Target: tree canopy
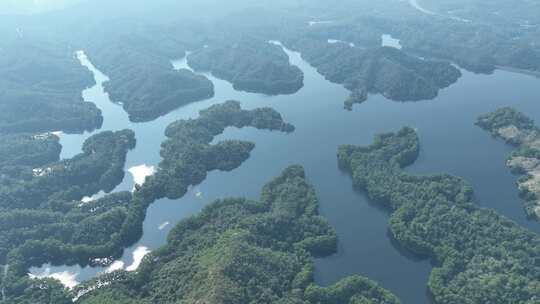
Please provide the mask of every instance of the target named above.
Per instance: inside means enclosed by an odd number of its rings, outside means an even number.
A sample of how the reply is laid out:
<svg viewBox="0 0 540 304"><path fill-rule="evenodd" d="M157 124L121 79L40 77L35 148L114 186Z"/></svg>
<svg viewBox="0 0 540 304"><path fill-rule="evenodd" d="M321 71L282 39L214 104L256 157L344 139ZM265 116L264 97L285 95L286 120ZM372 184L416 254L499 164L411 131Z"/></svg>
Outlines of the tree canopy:
<svg viewBox="0 0 540 304"><path fill-rule="evenodd" d="M213 75L231 82L236 90L267 94L271 95L296 93L303 85L303 73L299 68L290 64L287 54L278 46L260 39L244 37L236 40L223 42L211 41L212 44L189 55L188 64L197 71L211 71Z"/></svg>
<svg viewBox="0 0 540 304"><path fill-rule="evenodd" d="M77 303L201 303L304 303L323 304L346 303L399 303L397 298L370 280L360 277L351 277L329 287L323 288L314 285L312 258L328 255L336 251L336 233L318 213L318 204L314 189L308 184L302 166L293 166L284 170L282 174L263 188L260 201L256 202L240 198L219 200L206 207L200 214L182 221L169 233L167 245L145 257L139 269L135 273L118 272L82 285L77 290L90 290L99 283L103 287L90 291L80 298Z"/></svg>
<svg viewBox="0 0 540 304"><path fill-rule="evenodd" d="M512 108L506 107L480 116L477 121L477 125L489 132L494 136L503 139L517 148L509 157L507 161L507 166L515 173L520 175L517 185L521 196L525 202L525 209L528 215L540 220L540 129L535 125L533 120Z"/></svg>
<svg viewBox="0 0 540 304"><path fill-rule="evenodd" d="M348 145L339 148L338 157L340 165L351 173L354 186L366 191L370 199L391 210L390 233L405 248L417 254L430 257L435 266L427 284L436 304L459 303L536 303L540 296L540 266L538 258L540 254L540 239L537 234L529 231L491 210L480 208L475 204L472 188L461 178L448 175L419 176L406 173L401 169L417 160L419 148L419 141L415 131L408 127L398 132L379 135L371 146L359 147Z"/></svg>

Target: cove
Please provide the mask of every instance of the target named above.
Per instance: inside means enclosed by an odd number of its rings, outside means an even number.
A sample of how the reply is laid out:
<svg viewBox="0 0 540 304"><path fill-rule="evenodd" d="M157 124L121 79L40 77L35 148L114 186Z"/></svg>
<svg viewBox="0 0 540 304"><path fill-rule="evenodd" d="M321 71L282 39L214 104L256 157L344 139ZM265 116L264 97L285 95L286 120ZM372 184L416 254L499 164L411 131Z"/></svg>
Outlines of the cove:
<svg viewBox="0 0 540 304"><path fill-rule="evenodd" d="M215 86L215 98L187 105L154 121L146 123L130 123L120 106L111 102L103 92L102 83L107 78L89 64L91 60L80 60L94 72L97 85L84 91L84 99L95 103L104 113L104 124L102 130L130 128L136 132L137 148L129 152L125 169L140 166L155 166L159 161L159 147L164 138L165 127L174 120L198 116L198 111L216 103L231 99L239 100L247 110L268 105L280 112L285 120L297 128L292 134L286 135L247 128L243 129L229 128L214 140L237 139L252 141L257 145L250 158L241 167L230 172L210 172L207 179L179 200L158 200L148 209L143 236L139 242L126 250L120 261L127 267L133 265L144 247L151 251L165 243L167 233L181 219L197 213L208 203L219 198L241 196L256 199L262 186L291 164L302 164L319 197L321 213L337 231L339 239L339 252L332 257L316 260L316 282L325 286L353 273L367 276L397 295L404 304L427 303L426 285L431 268L430 261L415 258L397 246L387 234L388 213L372 205L362 193L354 190L349 176L338 169L336 155L338 146L344 144L369 145L376 133L398 130L405 125L417 128L421 143L421 155L417 162L407 169L414 174L448 173L463 177L473 185L479 202L482 206L494 209L525 227L539 233L540 224L527 220L518 197L514 178L505 165L505 160L512 149L474 125L477 116L505 105L513 106L540 122L540 105L537 100L540 81L534 77L498 70L492 75L477 75L462 70L463 76L455 85L441 91L437 99L412 103L396 103L378 95L371 95L367 101L348 112L343 109L342 102L349 94L342 86L329 83L296 53L287 51L291 61L304 72L304 87L294 95L268 96L235 91L229 83L206 74ZM31 269L36 275L49 267L51 273L68 272L76 275L76 280L80 282L107 270L103 268L46 265L40 269ZM63 157L69 157L80 151L82 142L89 134L77 135L62 135ZM132 189L134 181L131 174L126 173L126 177L115 191ZM186 67L185 60L173 62L176 68Z"/></svg>

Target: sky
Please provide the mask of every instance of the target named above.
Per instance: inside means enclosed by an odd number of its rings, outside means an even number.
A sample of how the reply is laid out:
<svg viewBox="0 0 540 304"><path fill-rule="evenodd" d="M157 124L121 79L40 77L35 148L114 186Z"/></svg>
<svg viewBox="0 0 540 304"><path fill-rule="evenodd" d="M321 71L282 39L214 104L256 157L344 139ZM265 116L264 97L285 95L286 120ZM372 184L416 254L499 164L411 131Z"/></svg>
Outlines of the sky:
<svg viewBox="0 0 540 304"><path fill-rule="evenodd" d="M0 0L0 12L5 13L37 13L50 10L58 9L82 1L80 0Z"/></svg>

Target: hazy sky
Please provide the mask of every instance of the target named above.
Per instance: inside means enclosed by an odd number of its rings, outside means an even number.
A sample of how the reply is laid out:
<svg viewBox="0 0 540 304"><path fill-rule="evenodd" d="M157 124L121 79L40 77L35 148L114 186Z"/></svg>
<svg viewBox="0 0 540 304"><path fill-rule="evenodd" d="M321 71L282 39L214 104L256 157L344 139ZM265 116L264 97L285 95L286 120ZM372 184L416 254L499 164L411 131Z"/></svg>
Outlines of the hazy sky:
<svg viewBox="0 0 540 304"><path fill-rule="evenodd" d="M73 4L82 1L80 0L0 0L0 12L19 13L33 13L55 9L61 8L65 6Z"/></svg>

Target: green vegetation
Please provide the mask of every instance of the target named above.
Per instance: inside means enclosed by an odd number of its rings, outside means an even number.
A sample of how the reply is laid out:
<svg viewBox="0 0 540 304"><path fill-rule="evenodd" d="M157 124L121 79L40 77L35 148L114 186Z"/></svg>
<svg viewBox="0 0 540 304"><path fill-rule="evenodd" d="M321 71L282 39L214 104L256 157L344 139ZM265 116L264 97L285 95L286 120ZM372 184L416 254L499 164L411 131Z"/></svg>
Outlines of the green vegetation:
<svg viewBox="0 0 540 304"><path fill-rule="evenodd" d="M107 192L112 190L124 177L123 168L127 152L135 146L134 134L130 129L116 132L106 131L93 136L86 140L82 148L84 152L72 158L47 164L41 167L33 169L27 166L18 168L14 175L2 176L2 182L0 186L0 210L10 210L14 208L33 209L45 205L52 200L80 200L85 196L92 195L102 190Z"/></svg>
<svg viewBox="0 0 540 304"><path fill-rule="evenodd" d="M132 195L120 194L106 197L99 201L83 203L79 201L85 196L92 195L100 191L110 192L124 177L123 167L127 151L135 146L133 131L125 130L114 133L105 132L92 136L85 142L82 153L70 159L45 164L42 168L34 169L26 164L13 163L0 167L2 174L0 190L0 263L8 262L14 272L22 271L31 266L38 266L47 262L89 263L89 257L102 256L96 253L111 252L107 239L114 238L115 225L122 225L123 212L118 208L123 206L124 210ZM55 135L32 141L50 141L58 145ZM29 155L21 155L23 160ZM69 245L81 245L77 247L69 247ZM51 156L57 158L58 154Z"/></svg>
<svg viewBox="0 0 540 304"><path fill-rule="evenodd" d="M95 263L93 259L97 257L119 256L123 245L118 233L126 219L131 198L131 192L121 192L105 196L101 199L88 202L72 201L50 201L49 206L36 209L24 209L20 208L2 212L0 216L0 226L2 230L0 240L1 256L10 266L10 279L6 280L8 295L12 289L17 289L16 285L27 280L19 277L26 276L27 269L32 266L40 266L44 263L89 265Z"/></svg>
<svg viewBox="0 0 540 304"><path fill-rule="evenodd" d="M460 71L447 62L426 61L407 55L399 50L387 47L365 49L351 47L343 43L330 44L325 41L310 39L302 39L292 43L291 47L301 52L303 58L317 68L318 72L330 81L341 84L351 91L351 96L345 103L346 108L351 109L353 104L364 102L367 98L369 93L379 93L392 100L401 101L412 101L435 98L439 90L453 84L461 75Z"/></svg>
<svg viewBox="0 0 540 304"><path fill-rule="evenodd" d="M254 143L234 140L223 141L214 145L210 144L215 136L223 132L226 127L233 126L239 128L250 126L255 128L291 132L295 130L293 126L284 122L280 114L271 108L260 108L248 111L240 108L239 101L228 101L222 104L215 105L200 112L200 118L194 119L177 121L168 126L165 133L168 138L162 145L161 154L163 158L155 175L148 178L141 191L157 193L159 198L165 196L172 199L178 198L184 195L190 185L197 185L205 179L207 172L214 170L230 171L236 168L248 158L251 151L254 147Z"/></svg>
<svg viewBox="0 0 540 304"><path fill-rule="evenodd" d="M269 108L260 108L249 111L241 109L238 102L230 101L201 111L199 118L174 122L167 128L166 133L169 138L163 143L162 152L163 159L157 172L133 193L119 193L108 195L98 200L81 202L82 197L102 191L111 191L124 177L123 168L127 151L134 146L135 140L131 131L105 132L90 137L83 146L83 153L68 160L44 164L40 169L32 171L31 167L23 167L17 175L8 175L0 188L0 262L10 265L7 278L2 285L9 300L15 303L31 303L47 297L71 298L51 280L31 280L26 274L30 266L40 266L45 263L85 265L99 263L95 258L106 258L105 264L120 256L123 248L132 244L140 238L147 207L154 201L165 196L176 198L184 195L188 186L202 182L209 170L233 170L248 158L255 144L241 141L224 141L210 146L214 137L230 126L240 127L251 126L257 128L290 132L294 129L292 125L283 122L280 114ZM306 245L321 250L316 244L306 241ZM54 137L46 136L50 140L58 140Z"/></svg>
<svg viewBox="0 0 540 304"><path fill-rule="evenodd" d="M121 102L133 121L149 121L189 102L211 97L214 89L210 81L187 70L174 71L169 61L185 54L185 49L200 49L189 58L195 68L210 71L234 84L235 89L270 94L294 93L302 86L302 73L289 63L282 50L265 42L278 39L299 52L329 80L342 84L352 92L345 107L367 100L369 94L381 94L393 100L404 101L434 98L440 89L453 84L461 75L450 63L430 60L448 60L475 72L489 73L499 66L540 72L538 9L535 1L453 1L428 1L440 15L424 15L409 7L406 1L344 1L333 3L279 0L270 4L277 10L259 14L259 8L230 16L215 24L211 17L189 35L180 34L178 27L172 29L160 18L173 12L176 20L205 11L204 17L224 15L216 9L186 1L147 4L164 15L124 1L102 1L35 19L3 16L0 67L0 261L9 265L6 277L0 275L0 286L6 303L70 303L73 295L54 280L30 280L27 276L28 267L48 262L92 264L94 258L114 257L140 237L147 207L158 197L181 197L189 186L200 183L210 170L233 170L248 158L254 144L249 142L226 141L211 145L213 138L229 126L291 131L277 112L270 109L242 110L233 101L203 111L198 119L177 122L168 128L159 171L133 193L117 193L85 204L79 199L102 190L109 191L122 179L125 154L135 142L128 131L98 135L87 142L83 153L70 160L58 161L59 147L56 136L36 137L29 134L53 131L80 132L102 126L101 114L94 104L82 102L81 90L93 84L92 75L77 63L72 46L82 47L97 67L112 78L105 86L113 101ZM82 298L83 303L150 303L164 301L231 303L397 303L396 299L366 279L354 276L327 288L313 286L311 257L327 255L335 249L335 234L317 214L300 168L292 167L266 189L260 203L239 199L222 200L207 208L200 216L185 221L172 232L168 245L147 258L137 273L117 272L98 279L113 283ZM379 137L371 148L341 147L339 163L353 173L354 183L393 212L390 225L393 236L408 250L431 257L435 267L428 284L436 303L537 303L540 297L539 238L500 216L475 205L470 187L459 178L446 175L421 177L408 175L400 169L417 159L419 141L411 129ZM505 109L479 119L479 125L519 147L507 164L523 176L518 183L529 214L539 216L538 197L540 181L538 129L524 115ZM381 33L401 39L403 50L380 48ZM241 43L217 42L219 36L251 37ZM145 18L141 24L115 25L111 20ZM357 47L326 43L330 38L354 43ZM329 23L310 25L313 16L325 17ZM99 16L96 27L84 21L88 15ZM163 24L154 28L145 22L152 19ZM172 10L173 3L180 3L186 10ZM229 4L226 12L236 10L241 4Z"/></svg>
<svg viewBox="0 0 540 304"><path fill-rule="evenodd" d="M381 1L371 4L362 3L356 4L351 0L342 6L349 8L333 12L334 20L343 20L343 31L337 31L341 36L352 37L376 37L382 34L389 34L400 39L404 51L428 58L449 60L471 71L479 73L490 73L499 67L536 72L540 72L540 52L536 46L540 35L540 23L538 11L538 3L534 1L520 0L511 2L500 0L487 2L480 0L418 0L419 5L435 13L427 14L412 7L410 1L394 2L391 9L388 1ZM343 39L361 46L367 46L359 39ZM339 39L335 32L329 39Z"/></svg>
<svg viewBox="0 0 540 304"><path fill-rule="evenodd" d="M47 304L51 303L58 304L68 304L73 303L63 286L57 281L53 279L40 279L29 282L28 287L20 291L23 293L16 298L5 298L3 304Z"/></svg>
<svg viewBox="0 0 540 304"><path fill-rule="evenodd" d="M450 175L416 176L405 173L402 169L416 160L420 148L416 132L408 127L395 134L385 134L377 136L374 143L370 147L341 146L338 152L339 165L351 173L354 185L366 191L370 199L383 205L392 211L390 222L390 233L403 246L412 252L430 257L435 266L427 284L436 304L465 303L536 303L540 296L540 266L538 258L540 254L540 237L490 210L477 207L474 202L472 188L462 179Z"/></svg>
<svg viewBox="0 0 540 304"><path fill-rule="evenodd" d="M459 22L448 19L437 19L433 21L422 20L394 25L396 35L401 38L402 43L406 51L413 52L425 57L446 59L450 60L471 71L481 73L491 73L498 66L534 71L540 71L538 60L540 54L530 45L538 38L527 37L529 31L512 28L506 28L499 25L493 27L483 24ZM516 36L517 32L523 34L523 36Z"/></svg>
<svg viewBox="0 0 540 304"><path fill-rule="evenodd" d="M80 200L85 196L89 196L102 191L108 192L121 182L124 176L123 168L127 152L135 146L135 140L133 132L129 130L115 132L102 132L87 139L82 147L83 152L70 159L58 161L60 150L57 137L49 134L31 136L27 135L15 135L1 137L0 153L7 156L0 165L0 264L6 264L10 266L0 285L9 303L43 303L44 299L55 299L52 303L63 303L60 298L70 299L61 295L60 284L51 280L33 281L27 277L28 268L46 263L87 265L94 263L93 258L119 256L126 245L124 236L119 233L127 220L132 197L131 193L125 192L113 194L94 201ZM10 155L13 149L19 149L18 154Z"/></svg>
<svg viewBox="0 0 540 304"><path fill-rule="evenodd" d="M540 130L529 117L511 108L505 107L479 117L477 121L477 125L490 132L493 136L502 138L507 142L517 147L516 151L513 152L507 161L507 165L514 173L522 175L516 183L520 191L520 195L525 201L525 209L528 215L535 218L540 219Z"/></svg>
<svg viewBox="0 0 540 304"><path fill-rule="evenodd" d="M306 182L303 169L297 165L286 169L280 176L263 187L260 203L243 199L228 199L217 201L205 208L199 215L182 221L169 234L167 245L148 255L135 273L120 271L78 286L75 292L92 290L98 283L102 287L84 294L77 302L86 304L129 303L296 303L328 304L337 303L399 303L396 297L379 287L373 282L361 277L352 277L327 288L314 287L312 257L331 255L336 249L336 234L323 218L318 215L318 204L314 189Z"/></svg>
<svg viewBox="0 0 540 304"><path fill-rule="evenodd" d="M320 287L313 284L309 285L304 294L307 303L320 304L336 304L340 303L359 304L396 304L400 303L396 297L387 291L378 286L372 281L363 277L355 275L346 278L328 287Z"/></svg>
<svg viewBox="0 0 540 304"><path fill-rule="evenodd" d="M93 41L85 49L92 63L101 71L109 77L109 81L104 84L104 88L113 102L121 102L131 121L140 122L153 120L183 105L212 97L214 93L213 84L206 78L184 69L178 71L174 70L170 60L180 57L185 54L184 44L172 38L166 33L161 35L157 27L156 32L148 30L127 34L121 30L117 33L110 34L102 41Z"/></svg>
<svg viewBox="0 0 540 304"><path fill-rule="evenodd" d="M390 34L400 40L404 52L428 58L449 60L468 70L479 73L490 73L499 67L516 69L538 73L540 69L540 52L536 46L539 42L540 32L540 25L537 2L524 0L515 1L511 3L503 0L486 2L481 0L418 0L421 6L425 6L436 14L426 14L415 9L406 1L397 2L379 1L372 3L344 0L338 5L330 5L316 10L315 16L324 16L333 23L315 25L304 35L312 35L313 29L317 31L321 40L336 39L353 42L360 47L372 47L376 44L380 45L381 34Z"/></svg>
<svg viewBox="0 0 540 304"><path fill-rule="evenodd" d="M61 150L58 137L52 134L34 135L21 134L17 135L10 135L0 136L0 172L1 172L9 167L18 166L27 166L33 168L38 167L53 162L58 161Z"/></svg>
<svg viewBox="0 0 540 304"><path fill-rule="evenodd" d="M29 41L19 39L0 44L2 51L0 58L0 133L63 131L76 133L101 127L102 121L101 111L93 104L82 101L81 91L94 83L91 73L80 65L74 53L61 43L53 44L33 38Z"/></svg>
<svg viewBox="0 0 540 304"><path fill-rule="evenodd" d="M296 93L303 85L303 73L299 68L290 64L287 54L278 46L259 39L250 39L244 38L234 42L218 43L202 49L188 56L188 65L198 71L208 71L217 77L231 82L236 90L267 94L271 95Z"/></svg>
<svg viewBox="0 0 540 304"><path fill-rule="evenodd" d="M540 72L540 51L537 47L540 35L540 21L538 17L538 2L523 0L511 2L504 1L458 0L445 1L427 0L418 0L420 4L439 13L433 15L422 13L412 7L408 1L366 1L342 0L338 5L331 3L290 1L286 4L276 5L271 9L251 9L226 20L234 25L220 23L220 29L241 31L271 39L284 41L304 39L313 39L325 42L329 39L339 40L353 43L359 48L370 49L381 46L381 35L388 34L400 40L403 53L422 57L426 59L447 60L473 72L484 73L491 73L497 68L511 68L536 73ZM307 25L315 18L305 16L319 16L320 20L330 22Z"/></svg>
<svg viewBox="0 0 540 304"><path fill-rule="evenodd" d="M494 136L501 137L510 143L515 144L520 144L524 136L529 135L528 132L534 132L538 129L534 126L534 121L522 113L515 110L515 109L508 107L504 107L492 112L480 116L477 120L476 124L482 128L490 132ZM509 133L504 131L516 131Z"/></svg>
<svg viewBox="0 0 540 304"><path fill-rule="evenodd" d="M540 3L533 1L521 0L517 0L511 3L503 0L496 0L486 3L480 0L421 0L422 5L433 11L443 14L450 14L447 16L453 16L468 20L482 22L486 24L503 24L507 26L520 27L524 29L531 28L535 28L540 22L540 17L538 13L540 9Z"/></svg>

